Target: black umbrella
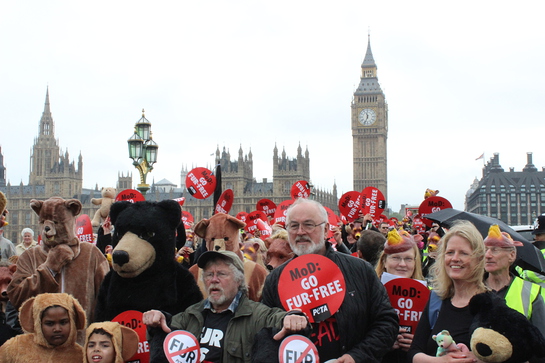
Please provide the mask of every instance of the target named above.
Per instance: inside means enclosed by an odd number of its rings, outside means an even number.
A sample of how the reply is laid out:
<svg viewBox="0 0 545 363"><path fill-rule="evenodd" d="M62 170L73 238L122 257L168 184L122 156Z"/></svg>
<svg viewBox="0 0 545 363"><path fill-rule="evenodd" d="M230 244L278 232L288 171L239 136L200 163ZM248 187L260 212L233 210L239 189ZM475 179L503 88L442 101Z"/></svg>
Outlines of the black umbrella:
<svg viewBox="0 0 545 363"><path fill-rule="evenodd" d="M522 242L523 246L517 247L517 260L515 264L525 269L531 270L545 275L545 260L541 251L505 223L495 218L449 208L423 216L438 223L443 227L450 228L456 220L465 220L473 223L484 239L488 235L489 227L493 224L497 224L501 231L509 233L513 240Z"/></svg>

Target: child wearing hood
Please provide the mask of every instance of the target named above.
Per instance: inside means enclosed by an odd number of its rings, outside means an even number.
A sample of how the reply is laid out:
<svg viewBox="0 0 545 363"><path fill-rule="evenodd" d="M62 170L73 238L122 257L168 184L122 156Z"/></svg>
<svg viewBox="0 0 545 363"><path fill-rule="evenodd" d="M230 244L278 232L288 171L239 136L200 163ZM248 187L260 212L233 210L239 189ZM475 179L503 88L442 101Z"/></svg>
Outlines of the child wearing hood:
<svg viewBox="0 0 545 363"><path fill-rule="evenodd" d="M7 363L25 363L29 362L58 363L66 363L81 362L83 358L83 348L76 343L77 331L86 327L86 316L85 312L77 300L67 293L43 293L29 299L22 304L19 316L20 322L25 334L19 335L10 339L0 347L0 362Z"/></svg>
<svg viewBox="0 0 545 363"><path fill-rule="evenodd" d="M115 322L100 322L91 324L86 331L85 352L84 363L122 363L129 360L137 351L139 339L138 334L132 329Z"/></svg>

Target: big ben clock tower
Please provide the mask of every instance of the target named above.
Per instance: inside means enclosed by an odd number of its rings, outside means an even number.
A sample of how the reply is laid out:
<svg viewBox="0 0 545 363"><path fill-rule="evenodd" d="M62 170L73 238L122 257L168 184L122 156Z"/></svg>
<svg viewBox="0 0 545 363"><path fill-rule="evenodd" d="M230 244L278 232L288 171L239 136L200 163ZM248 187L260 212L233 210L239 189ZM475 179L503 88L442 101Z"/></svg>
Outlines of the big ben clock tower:
<svg viewBox="0 0 545 363"><path fill-rule="evenodd" d="M388 120L388 109L384 94L379 85L377 75L377 68L372 54L369 37L367 49L361 68L360 82L354 94L351 106L351 124L353 140L353 186L355 191L361 191L366 187L370 186L378 188L383 194L387 202L387 142Z"/></svg>

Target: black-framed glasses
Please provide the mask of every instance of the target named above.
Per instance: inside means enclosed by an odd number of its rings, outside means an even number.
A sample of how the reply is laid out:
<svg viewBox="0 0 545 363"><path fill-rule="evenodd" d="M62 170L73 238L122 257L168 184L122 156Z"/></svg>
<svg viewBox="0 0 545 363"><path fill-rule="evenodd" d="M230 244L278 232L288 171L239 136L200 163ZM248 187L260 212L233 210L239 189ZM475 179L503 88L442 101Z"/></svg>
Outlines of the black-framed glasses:
<svg viewBox="0 0 545 363"><path fill-rule="evenodd" d="M322 222L318 224L316 224L312 222L305 222L301 224L302 223L294 222L290 222L287 227L288 230L292 232L297 232L300 228L305 232L310 233L314 231L316 227L317 227L326 223L327 222Z"/></svg>

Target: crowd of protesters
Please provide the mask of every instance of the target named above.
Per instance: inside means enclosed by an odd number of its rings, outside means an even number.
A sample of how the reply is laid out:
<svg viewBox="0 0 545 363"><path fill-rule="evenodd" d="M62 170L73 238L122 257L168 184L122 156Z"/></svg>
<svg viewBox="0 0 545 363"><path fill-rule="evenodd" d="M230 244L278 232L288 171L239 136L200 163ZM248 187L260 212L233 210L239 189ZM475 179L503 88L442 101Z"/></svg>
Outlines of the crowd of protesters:
<svg viewBox="0 0 545 363"><path fill-rule="evenodd" d="M402 220L376 220L369 214L331 226L325 207L312 200L299 197L289 208L282 223L270 222L270 233L266 236L241 230L240 238L244 256L266 267L268 273L260 302L248 300L243 259L231 251L209 251L193 230L180 223L176 250L171 257L186 268L196 265L203 271L201 275L207 294L206 298L176 315L153 309L141 313L150 335L180 329L187 330L197 337L206 362L257 362L267 343L274 344L288 335L296 333L307 337L315 345L321 361L350 362L410 362L419 363L447 361L474 363L476 358L469 348L471 315L467 307L471 298L479 293L493 293L502 297L508 306L518 309L545 335L545 275L515 267L518 242L502 233L484 238L470 222L461 221L446 229L436 224L415 228L409 215ZM115 323L94 321L88 310L93 304L73 294L55 293L59 262L50 260L30 228L21 231L23 240L17 247L0 235L0 249L4 263L0 268L16 265L21 271L31 269L24 278L14 279L10 291L17 291L17 301L9 300L3 291L0 337L0 362L32 361L34 356L51 356L54 362L123 362L136 352L138 338L132 330ZM324 319L310 317L300 309L287 309L281 298L288 264L307 257L330 260L344 281L344 297L337 308ZM432 291L415 332L401 326L383 283L384 275L421 281ZM101 257L95 260L93 283L100 285L109 268L107 257L112 251L110 232L116 228L107 220L100 228L94 248ZM437 343L431 337L444 329L449 329L458 347L440 358L436 356ZM545 239L545 216L539 216L534 231L536 247L545 250L539 243ZM39 251L43 254L43 265L17 265ZM152 362L166 362L165 354L150 357ZM437 309L437 318L430 319L432 309ZM265 328L273 331L269 336L262 335ZM438 308L430 306L432 300L439 301ZM537 357L530 362L541 361Z"/></svg>

